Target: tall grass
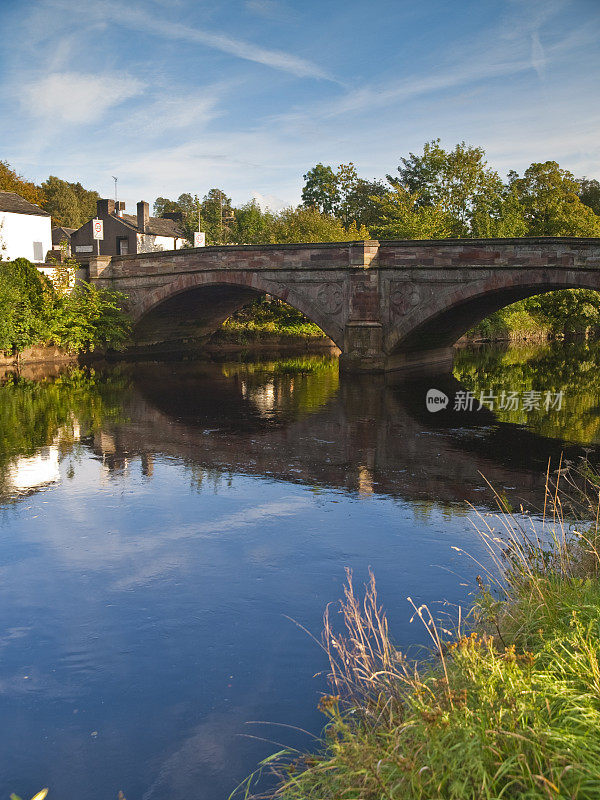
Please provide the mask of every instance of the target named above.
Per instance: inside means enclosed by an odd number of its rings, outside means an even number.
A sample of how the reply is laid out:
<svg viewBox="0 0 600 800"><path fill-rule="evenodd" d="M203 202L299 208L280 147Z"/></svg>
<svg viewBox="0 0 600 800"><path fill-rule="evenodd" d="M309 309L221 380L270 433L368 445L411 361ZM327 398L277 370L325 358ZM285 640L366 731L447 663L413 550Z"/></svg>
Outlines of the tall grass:
<svg viewBox="0 0 600 800"><path fill-rule="evenodd" d="M340 606L343 624L338 633L327 609L322 644L329 657L331 693L321 699L320 707L328 719L319 751L287 760L281 753L268 764L278 775L278 788L269 796L290 800L369 800L543 798L600 798L600 560L598 544L598 481L584 469L575 473L561 465L556 475L548 475L542 520L512 511L498 493L498 513L486 516L473 510L475 525L493 565L482 569L474 608L465 620L460 618L452 635L437 624L426 606L414 607L414 613L426 626L432 640L432 659L416 664L393 646L372 574L361 599L355 593L350 572ZM575 512L589 523L572 526L565 520Z"/></svg>

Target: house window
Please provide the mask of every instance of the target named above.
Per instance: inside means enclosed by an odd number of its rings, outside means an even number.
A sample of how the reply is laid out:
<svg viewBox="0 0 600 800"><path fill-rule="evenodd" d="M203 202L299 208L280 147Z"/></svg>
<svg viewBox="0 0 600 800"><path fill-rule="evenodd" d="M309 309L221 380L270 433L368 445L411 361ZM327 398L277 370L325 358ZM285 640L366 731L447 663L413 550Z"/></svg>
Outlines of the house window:
<svg viewBox="0 0 600 800"><path fill-rule="evenodd" d="M127 237L117 237L117 253L120 255L127 255L129 252L129 242Z"/></svg>
<svg viewBox="0 0 600 800"><path fill-rule="evenodd" d="M34 261L39 263L44 261L43 244L42 242L38 242L34 241L33 243Z"/></svg>

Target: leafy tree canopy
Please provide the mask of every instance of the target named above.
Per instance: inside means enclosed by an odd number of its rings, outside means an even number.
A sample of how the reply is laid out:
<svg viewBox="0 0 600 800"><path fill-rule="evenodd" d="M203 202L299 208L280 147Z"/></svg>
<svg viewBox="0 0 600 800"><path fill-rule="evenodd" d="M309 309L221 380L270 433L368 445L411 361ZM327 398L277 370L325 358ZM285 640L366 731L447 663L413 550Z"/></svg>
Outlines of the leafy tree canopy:
<svg viewBox="0 0 600 800"><path fill-rule="evenodd" d="M358 227L354 222L346 228L341 220L329 215L321 213L314 207L287 208L274 216L270 237L271 243L318 242L325 242L367 240L370 236L369 232L364 226Z"/></svg>
<svg viewBox="0 0 600 800"><path fill-rule="evenodd" d="M584 178L579 181L579 196L582 202L593 210L596 215L600 215L600 182L596 179L590 179Z"/></svg>
<svg viewBox="0 0 600 800"><path fill-rule="evenodd" d="M414 206L416 210L420 208L438 208L446 217L451 236L460 237L472 235L474 218L481 215L481 208L497 208L502 200L504 189L502 181L497 172L487 166L484 149L469 146L464 142L456 145L453 150L445 151L438 139L425 143L422 155L410 153L408 158L401 158L402 165L398 167L399 178L388 175L387 179L394 189L403 188L415 198Z"/></svg>
<svg viewBox="0 0 600 800"><path fill-rule="evenodd" d="M95 191L85 189L79 182L71 183L54 176L50 177L40 185L45 197L43 208L51 214L53 225L74 228L78 228L94 217L96 213L96 203L100 195Z"/></svg>
<svg viewBox="0 0 600 800"><path fill-rule="evenodd" d="M42 206L44 199L43 191L33 183L24 179L5 161L0 161L0 191L6 191L15 192L29 202Z"/></svg>
<svg viewBox="0 0 600 800"><path fill-rule="evenodd" d="M332 214L336 212L340 197L338 177L331 167L319 163L303 176L305 183L302 193L303 204L307 207L312 207L325 214Z"/></svg>
<svg viewBox="0 0 600 800"><path fill-rule="evenodd" d="M513 171L509 175L509 182L523 208L528 235L547 236L600 236L600 220L589 206L583 203L579 197L580 185L570 172L560 168L556 161L547 161L542 163L533 163L524 173L523 178Z"/></svg>

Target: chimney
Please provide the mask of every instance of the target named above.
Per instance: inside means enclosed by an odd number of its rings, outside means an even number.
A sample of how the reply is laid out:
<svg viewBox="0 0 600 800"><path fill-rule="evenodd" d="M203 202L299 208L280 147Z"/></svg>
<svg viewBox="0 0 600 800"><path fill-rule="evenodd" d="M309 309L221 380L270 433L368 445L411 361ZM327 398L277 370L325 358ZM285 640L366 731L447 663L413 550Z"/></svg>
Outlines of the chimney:
<svg viewBox="0 0 600 800"><path fill-rule="evenodd" d="M125 202L121 201L116 201L115 204L115 213L117 217L122 217L123 213L125 209Z"/></svg>
<svg viewBox="0 0 600 800"><path fill-rule="evenodd" d="M115 201L111 199L98 199L97 202L97 214L98 218L105 218L110 215L114 213L115 209Z"/></svg>
<svg viewBox="0 0 600 800"><path fill-rule="evenodd" d="M148 225L149 219L149 205L146 201L141 201L137 203L137 226L139 230L143 233L145 233Z"/></svg>

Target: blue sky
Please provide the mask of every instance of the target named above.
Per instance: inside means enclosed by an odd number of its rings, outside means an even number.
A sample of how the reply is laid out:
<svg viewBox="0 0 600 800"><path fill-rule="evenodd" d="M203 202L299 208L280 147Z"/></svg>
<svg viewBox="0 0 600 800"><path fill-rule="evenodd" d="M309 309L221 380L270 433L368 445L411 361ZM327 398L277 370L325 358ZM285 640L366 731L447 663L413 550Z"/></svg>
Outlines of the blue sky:
<svg viewBox="0 0 600 800"><path fill-rule="evenodd" d="M462 140L484 147L490 163L504 174L510 168L522 170L533 161L553 159L579 176L600 177L600 0L257 0L0 0L0 23L2 31L0 105L2 131L0 157L36 182L54 174L113 196L112 174L119 177L119 195L131 209L137 200L205 191L219 185L239 204L254 196L275 208L299 202L303 173L318 161L335 165L353 160L363 177L380 177L395 170L402 156L438 135L448 147Z"/></svg>

